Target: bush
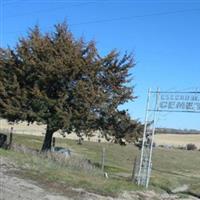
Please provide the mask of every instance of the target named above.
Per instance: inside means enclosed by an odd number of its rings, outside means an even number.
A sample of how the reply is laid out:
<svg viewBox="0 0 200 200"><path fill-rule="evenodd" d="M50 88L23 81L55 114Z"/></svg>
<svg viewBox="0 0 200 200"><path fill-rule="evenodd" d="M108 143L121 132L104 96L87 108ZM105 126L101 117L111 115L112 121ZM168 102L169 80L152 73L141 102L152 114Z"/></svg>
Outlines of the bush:
<svg viewBox="0 0 200 200"><path fill-rule="evenodd" d="M177 149L184 150L188 149L187 148L187 145L186 147L184 146L178 146Z"/></svg>
<svg viewBox="0 0 200 200"><path fill-rule="evenodd" d="M194 144L187 144L186 147L187 150L196 150L197 148L198 147Z"/></svg>

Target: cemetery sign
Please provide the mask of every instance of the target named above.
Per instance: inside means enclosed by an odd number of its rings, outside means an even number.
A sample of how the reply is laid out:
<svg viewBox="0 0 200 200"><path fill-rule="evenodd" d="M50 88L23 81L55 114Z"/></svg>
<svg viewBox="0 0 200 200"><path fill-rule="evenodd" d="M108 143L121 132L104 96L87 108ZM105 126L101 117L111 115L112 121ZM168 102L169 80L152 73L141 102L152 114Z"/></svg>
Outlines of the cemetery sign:
<svg viewBox="0 0 200 200"><path fill-rule="evenodd" d="M200 112L200 92L160 92L160 96L159 101L158 111L177 112L196 112L196 113Z"/></svg>

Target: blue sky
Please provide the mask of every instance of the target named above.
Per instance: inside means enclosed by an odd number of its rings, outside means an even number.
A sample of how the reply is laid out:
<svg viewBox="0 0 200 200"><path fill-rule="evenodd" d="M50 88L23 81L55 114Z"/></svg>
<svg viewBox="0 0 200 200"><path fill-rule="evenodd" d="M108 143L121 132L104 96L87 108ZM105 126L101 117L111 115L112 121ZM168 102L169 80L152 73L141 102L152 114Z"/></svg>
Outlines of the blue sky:
<svg viewBox="0 0 200 200"><path fill-rule="evenodd" d="M0 36L1 46L5 47L8 45L13 47L20 36L26 35L28 28L37 24L41 27L42 31L49 31L53 30L53 25L66 19L70 29L76 38L84 36L85 40L95 40L99 51L103 55L115 48L123 54L126 51L131 52L135 55L136 66L131 72L134 78L132 83L135 87L135 95L139 97L133 102L128 103L122 107L127 108L132 117L143 121L144 115L147 92L148 88L156 89L158 87L162 90L200 91L200 1L169 0L161 1L157 0L151 1L126 1L121 0L109 1L87 1L47 0L0 0L1 4L0 17L1 15ZM193 128L200 129L200 114L166 113L162 113L158 119L158 126L164 127L185 128Z"/></svg>

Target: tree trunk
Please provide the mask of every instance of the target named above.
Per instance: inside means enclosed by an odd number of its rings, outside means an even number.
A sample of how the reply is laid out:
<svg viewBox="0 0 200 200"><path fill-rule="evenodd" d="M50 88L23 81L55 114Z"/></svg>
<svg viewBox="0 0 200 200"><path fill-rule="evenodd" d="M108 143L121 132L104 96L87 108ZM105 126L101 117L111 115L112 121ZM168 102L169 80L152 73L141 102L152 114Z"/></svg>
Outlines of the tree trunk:
<svg viewBox="0 0 200 200"><path fill-rule="evenodd" d="M55 132L47 123L47 128L45 136L43 143L42 149L41 150L42 152L51 150L52 142L53 133Z"/></svg>

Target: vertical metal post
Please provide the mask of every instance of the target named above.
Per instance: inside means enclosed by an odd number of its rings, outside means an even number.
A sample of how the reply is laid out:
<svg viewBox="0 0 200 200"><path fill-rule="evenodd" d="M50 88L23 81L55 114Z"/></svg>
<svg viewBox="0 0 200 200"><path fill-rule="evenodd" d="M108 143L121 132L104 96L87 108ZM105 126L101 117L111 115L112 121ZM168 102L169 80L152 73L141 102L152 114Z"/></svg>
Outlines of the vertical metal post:
<svg viewBox="0 0 200 200"><path fill-rule="evenodd" d="M159 107L159 101L160 93L158 88L156 94L156 99L154 112L153 121L154 121L152 131L151 143L150 148L149 159L148 164L147 177L146 186L145 184L146 188L148 188L150 177L152 165L152 153L154 140L155 130L155 126L157 118L157 114Z"/></svg>
<svg viewBox="0 0 200 200"><path fill-rule="evenodd" d="M138 185L142 184L141 183L141 172L143 161L144 149L144 145L146 138L146 136L147 122L148 116L149 104L150 100L151 88L149 88L148 91L147 101L146 104L145 119L145 124L143 134L142 148L141 151L140 162L138 176Z"/></svg>

